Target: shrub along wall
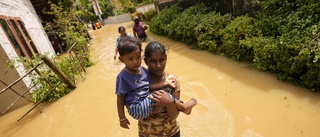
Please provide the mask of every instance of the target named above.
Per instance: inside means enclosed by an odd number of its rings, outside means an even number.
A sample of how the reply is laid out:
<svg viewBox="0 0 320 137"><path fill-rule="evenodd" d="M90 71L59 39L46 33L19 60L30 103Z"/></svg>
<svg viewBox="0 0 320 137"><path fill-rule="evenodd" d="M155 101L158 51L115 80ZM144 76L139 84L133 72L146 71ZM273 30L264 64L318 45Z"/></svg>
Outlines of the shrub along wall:
<svg viewBox="0 0 320 137"><path fill-rule="evenodd" d="M183 9L177 5L167 7L154 17L151 21L150 28L153 33L166 36L175 40L184 42L193 48L204 50L229 57L237 61L244 61L252 64L258 69L274 73L278 75L278 79L288 81L300 86L311 89L313 91L320 91L320 65L319 61L320 55L320 7L320 3L315 0L298 1L278 0L270 0L272 1L258 3L260 8L265 10L256 12L257 17L243 16L233 17L229 14L221 15L204 4L199 4Z"/></svg>

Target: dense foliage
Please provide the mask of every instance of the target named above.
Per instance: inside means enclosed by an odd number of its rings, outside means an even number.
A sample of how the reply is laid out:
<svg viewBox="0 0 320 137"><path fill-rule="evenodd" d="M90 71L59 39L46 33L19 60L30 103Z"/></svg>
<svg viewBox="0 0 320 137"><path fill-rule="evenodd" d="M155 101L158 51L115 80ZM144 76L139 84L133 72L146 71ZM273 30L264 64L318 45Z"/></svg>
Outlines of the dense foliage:
<svg viewBox="0 0 320 137"><path fill-rule="evenodd" d="M217 13L214 11L211 12L203 15L201 19L201 22L198 22L198 25L194 28L195 36L196 40L197 38L197 44L198 48L204 50L208 50L212 52L217 52L218 46L221 45L221 37L220 32L224 27L225 29L226 25L230 23L232 19L232 15L228 14L221 16L220 13Z"/></svg>
<svg viewBox="0 0 320 137"><path fill-rule="evenodd" d="M164 28L165 32L168 34L167 36L175 40L178 40L189 44L193 44L197 42L196 39L196 37L194 35L194 31L193 29L197 26L203 15L208 13L209 11L209 9L203 4L198 4L200 5L193 6L187 9L186 9L178 16L169 24Z"/></svg>
<svg viewBox="0 0 320 137"><path fill-rule="evenodd" d="M150 22L153 17L157 15L157 12L154 10L150 10L146 12L143 17L145 17L143 19L148 22Z"/></svg>
<svg viewBox="0 0 320 137"><path fill-rule="evenodd" d="M252 45L246 44L242 44L241 41L245 41L247 39L255 37L259 37L261 32L256 26L255 23L255 19L251 17L245 16L239 16L233 20L222 30L220 32L222 44L220 47L219 52L224 54L238 61L244 61L248 62L252 61L253 57L253 49Z"/></svg>
<svg viewBox="0 0 320 137"><path fill-rule="evenodd" d="M141 6L152 3L154 1L152 0L132 0L135 5L137 6Z"/></svg>
<svg viewBox="0 0 320 137"><path fill-rule="evenodd" d="M117 2L121 5L121 9L120 9L119 13L127 13L129 12L134 13L136 9L135 7L142 6L146 4L152 3L154 1L152 0L117 0Z"/></svg>
<svg viewBox="0 0 320 137"><path fill-rule="evenodd" d="M166 7L162 12L161 10L161 14L157 14L153 19L152 17L151 23L152 21L150 28L151 31L157 34L164 35L166 35L166 29L169 24L179 16L179 12L180 14L183 10L182 8L177 5L174 5L169 8L170 7Z"/></svg>
<svg viewBox="0 0 320 137"><path fill-rule="evenodd" d="M86 31L87 26L81 22L80 21L77 17L77 13L75 8L67 8L67 9L63 7L62 3L55 4L50 2L49 2L51 7L51 11L47 12L46 13L50 15L54 15L55 17L54 22L49 24L48 23L45 27L46 30L50 30L54 28L56 33L65 41L66 41L67 49L71 47L73 43L78 42L80 46L81 45L87 44L86 33L85 29Z"/></svg>
<svg viewBox="0 0 320 137"><path fill-rule="evenodd" d="M157 34L165 35L175 40L184 42L191 46L199 49L208 50L217 54L225 55L235 60L251 63L259 69L277 74L279 79L293 82L293 83L316 91L320 91L320 65L319 61L320 53L320 2L316 0L307 0L303 1L293 0L255 0L256 4L261 10L255 12L255 16L249 16L245 15L241 16L233 17L229 14L222 15L214 11L207 11L207 7L200 4L184 9L177 5L166 8L153 18L150 25L151 31Z"/></svg>
<svg viewBox="0 0 320 137"><path fill-rule="evenodd" d="M62 80L52 71L46 66L45 65L41 65L41 66L37 68L37 71L33 71L33 73L31 73L27 76L31 79L31 86L35 84L38 85L34 89L31 94L31 100L38 102L43 99L45 101L53 101L67 94L73 90L67 87L67 85L63 83L56 87L56 85L62 82ZM30 70L41 62L40 56L36 55L38 56L33 56L33 58L31 59L24 57L13 59L7 62L8 66L12 68L15 68L19 66L18 63L22 63L26 70ZM69 69L63 68L65 69L61 69L66 75L70 80L74 80L74 74L71 70L71 65L69 61L65 60L63 61L55 62L55 64L59 66L63 64L66 65L70 65ZM52 90L54 86L55 88L53 92L48 92ZM47 94L47 98L44 98L46 96Z"/></svg>
<svg viewBox="0 0 320 137"><path fill-rule="evenodd" d="M51 11L45 13L55 16L54 23L48 24L45 29L50 29L55 28L57 34L65 40L67 45L68 49L75 43L78 43L74 48L77 55L85 58L82 63L84 63L86 67L88 67L94 64L89 60L89 54L86 54L81 46L87 46L88 42L86 36L86 25L81 22L77 17L77 12L75 8L67 8L63 6L63 3L56 4L49 2L51 7ZM48 96L43 101L53 101L67 94L72 91L66 84L64 84L60 78L52 71L47 67L43 64L44 67L39 68L37 73L34 73L28 77L30 77L33 84L38 83L37 88L33 91L31 95L31 99L37 102L41 100L46 94ZM67 76L70 81L76 81L76 75L78 75L78 71L75 71L75 66L78 66L79 60L74 59L70 58L62 58L58 60L54 57L53 60L54 64ZM36 65L41 61L40 56L35 56L31 59L22 57L15 60L9 61L9 66L15 67L17 62L22 63L24 67L28 70L32 68ZM55 87L58 83L62 83L62 84L56 87L54 91L49 93L52 89L54 85Z"/></svg>
<svg viewBox="0 0 320 137"><path fill-rule="evenodd" d="M87 22L91 21L95 21L99 19L99 18L95 13L92 4L91 0L76 0L78 1L76 6L77 6L78 11L78 15L80 15L83 20ZM115 7L110 1L106 0L107 1L102 0L98 0L99 6L101 10L102 14L102 18L107 18L107 17L115 15L115 10L114 12Z"/></svg>

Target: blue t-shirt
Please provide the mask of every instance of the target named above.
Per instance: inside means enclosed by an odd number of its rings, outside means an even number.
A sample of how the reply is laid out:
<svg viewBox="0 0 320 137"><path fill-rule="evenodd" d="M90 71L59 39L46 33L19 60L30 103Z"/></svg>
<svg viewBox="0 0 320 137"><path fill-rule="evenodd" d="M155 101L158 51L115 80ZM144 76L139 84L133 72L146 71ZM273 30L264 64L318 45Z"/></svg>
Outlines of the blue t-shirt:
<svg viewBox="0 0 320 137"><path fill-rule="evenodd" d="M149 86L151 82L151 78L149 77L147 69L141 66L140 67L142 74L140 75L132 74L128 72L123 69L121 71L118 75L116 81L116 94L120 96L125 96L125 105L137 104L149 95Z"/></svg>

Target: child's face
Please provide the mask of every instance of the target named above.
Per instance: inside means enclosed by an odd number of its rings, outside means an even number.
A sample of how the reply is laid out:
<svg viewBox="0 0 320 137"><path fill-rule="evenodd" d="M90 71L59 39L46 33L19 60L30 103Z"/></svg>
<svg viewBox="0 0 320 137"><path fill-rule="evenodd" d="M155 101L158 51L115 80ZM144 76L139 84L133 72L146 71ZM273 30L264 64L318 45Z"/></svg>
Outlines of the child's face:
<svg viewBox="0 0 320 137"><path fill-rule="evenodd" d="M142 61L141 55L141 51L138 49L134 51L129 54L125 54L125 55L119 57L119 60L125 64L125 68L128 72L136 74L140 73L139 72L139 68L141 65L141 59Z"/></svg>
<svg viewBox="0 0 320 137"><path fill-rule="evenodd" d="M159 51L154 51L156 52L151 53L151 56L150 57L146 59L146 63L148 67L148 71L153 74L160 76L162 76L166 66L167 56L163 53Z"/></svg>

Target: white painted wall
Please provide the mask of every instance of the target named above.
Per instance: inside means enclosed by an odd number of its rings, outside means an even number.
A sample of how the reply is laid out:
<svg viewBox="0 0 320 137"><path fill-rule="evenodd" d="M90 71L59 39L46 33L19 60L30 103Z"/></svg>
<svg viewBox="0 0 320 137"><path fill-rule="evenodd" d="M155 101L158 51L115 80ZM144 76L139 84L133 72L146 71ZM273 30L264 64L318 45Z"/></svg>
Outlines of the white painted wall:
<svg viewBox="0 0 320 137"><path fill-rule="evenodd" d="M34 9L30 0L0 0L0 15L15 17L20 17L21 19L25 24L25 26L39 53L43 55L43 54L47 53L49 57L52 57L55 53L53 48L48 38ZM10 42L5 34L4 29L3 31L0 27L0 44L3 48L10 59L13 59L18 57ZM25 71L23 66L21 64L20 66L17 70L21 77L23 75ZM30 80L24 80L27 86L28 85L29 85ZM7 65L5 64L0 64L1 65Z"/></svg>
<svg viewBox="0 0 320 137"><path fill-rule="evenodd" d="M103 23L106 24L108 24L119 23L132 21L132 18L130 13L125 13L127 14L123 14L116 16L114 16L103 19Z"/></svg>
<svg viewBox="0 0 320 137"><path fill-rule="evenodd" d="M141 13L144 14L148 11L151 10L155 10L156 11L154 3L150 3L152 4L149 4L139 7L135 10L137 10L137 13Z"/></svg>
<svg viewBox="0 0 320 137"><path fill-rule="evenodd" d="M122 14L117 16L113 16L103 19L103 23L106 24L120 23L125 22L131 21L133 20L131 14L129 13L125 13L127 14ZM153 3L139 7L136 9L138 14L139 13L146 14L144 13L150 10L155 10L155 5Z"/></svg>

